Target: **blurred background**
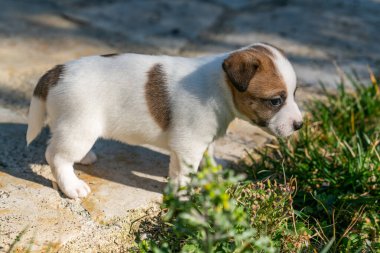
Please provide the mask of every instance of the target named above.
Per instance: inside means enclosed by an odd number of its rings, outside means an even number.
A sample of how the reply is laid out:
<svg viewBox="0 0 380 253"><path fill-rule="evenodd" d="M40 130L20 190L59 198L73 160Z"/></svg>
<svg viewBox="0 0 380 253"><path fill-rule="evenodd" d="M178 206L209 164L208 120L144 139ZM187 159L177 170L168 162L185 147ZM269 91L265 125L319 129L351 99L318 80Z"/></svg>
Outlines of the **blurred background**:
<svg viewBox="0 0 380 253"><path fill-rule="evenodd" d="M25 114L34 85L42 74L56 64L88 55L122 52L195 56L231 50L259 41L269 42L284 49L296 68L300 85L304 87L315 86L320 81L329 84L335 83L338 78L336 65L347 71L355 70L361 77L367 77L368 65L377 73L380 62L380 0L335 0L325 1L303 0L172 0L90 0L0 0L0 107L11 109Z"/></svg>

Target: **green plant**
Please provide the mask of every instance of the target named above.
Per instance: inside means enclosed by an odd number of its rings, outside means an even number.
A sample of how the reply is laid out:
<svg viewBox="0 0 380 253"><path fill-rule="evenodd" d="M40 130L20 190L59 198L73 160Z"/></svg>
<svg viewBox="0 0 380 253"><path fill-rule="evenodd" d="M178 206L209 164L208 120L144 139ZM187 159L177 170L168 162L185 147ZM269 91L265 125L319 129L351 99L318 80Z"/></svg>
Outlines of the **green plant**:
<svg viewBox="0 0 380 253"><path fill-rule="evenodd" d="M251 227L255 229L259 235L264 235L270 238L277 249L281 252L296 252L307 246L311 237L312 233L304 222L300 220L296 220L295 213L293 209L293 195L295 191L296 182L293 178L288 184L281 184L274 180L266 180L254 182L248 181L242 183L234 186L229 189L229 193L232 198L236 200L249 216Z"/></svg>
<svg viewBox="0 0 380 253"><path fill-rule="evenodd" d="M260 159L252 159L252 163L247 170L251 178L259 179L269 177L282 179L284 173L289 177L295 177L299 183L297 193L294 199L294 207L309 220L310 225L318 236L314 237L313 245L316 249L320 249L334 238L331 250L335 252L375 251L380 249L379 244L380 232L378 222L380 218L379 205L380 193L378 184L380 176L380 138L380 96L379 87L372 75L372 86L365 86L351 78L352 89L348 90L345 84L338 85L338 92L330 92L324 89L326 101L313 101L308 107L309 113L306 117L305 127L296 137L288 140L279 140L278 144L272 145L263 150L259 150Z"/></svg>
<svg viewBox="0 0 380 253"><path fill-rule="evenodd" d="M148 233L148 239L139 241L139 252L276 252L281 248L288 247L295 249L306 245L309 239L309 231L301 221L294 227L294 215L291 204L294 188L291 184L283 185L274 181L258 182L252 182L244 181L242 176L235 176L232 170L224 170L219 166L215 167L209 164L199 172L192 176L189 184L178 192L169 185L165 191L162 209L162 214L152 221L141 224L139 234ZM282 246L285 240L289 245ZM152 223L157 225L152 227Z"/></svg>

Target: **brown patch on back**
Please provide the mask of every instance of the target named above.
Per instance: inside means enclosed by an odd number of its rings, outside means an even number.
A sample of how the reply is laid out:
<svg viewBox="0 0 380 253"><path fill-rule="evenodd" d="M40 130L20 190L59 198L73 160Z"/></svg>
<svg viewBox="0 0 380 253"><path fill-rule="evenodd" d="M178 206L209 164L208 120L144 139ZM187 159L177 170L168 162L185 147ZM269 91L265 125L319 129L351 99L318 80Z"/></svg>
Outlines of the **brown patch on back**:
<svg viewBox="0 0 380 253"><path fill-rule="evenodd" d="M46 100L48 93L49 89L52 87L56 86L64 70L64 65L57 65L52 69L46 72L39 80L34 90L34 91L33 95L43 100Z"/></svg>
<svg viewBox="0 0 380 253"><path fill-rule="evenodd" d="M170 124L171 118L171 112L169 94L167 88L167 80L166 75L163 69L163 65L158 63L153 66L148 72L148 80L145 86L145 95L148 107L151 114L154 119L159 126L163 130L167 130Z"/></svg>
<svg viewBox="0 0 380 253"><path fill-rule="evenodd" d="M110 53L112 54L107 54L99 55L102 57L114 57L120 55L116 53Z"/></svg>
<svg viewBox="0 0 380 253"><path fill-rule="evenodd" d="M241 113L249 118L255 123L261 126L266 126L268 122L281 107L272 107L269 100L279 96L285 101L287 94L287 89L285 84L273 61L274 57L273 53L267 48L264 46L257 45L250 48L232 53L225 61L230 68L226 70L224 65L223 67L226 73L226 81L230 88L235 106ZM246 70L247 66L253 66L255 71L251 71L249 79L247 83L242 86L246 86L244 90L239 89L234 82L234 78L236 77L247 75L248 71ZM244 67L235 67L237 66L246 66Z"/></svg>

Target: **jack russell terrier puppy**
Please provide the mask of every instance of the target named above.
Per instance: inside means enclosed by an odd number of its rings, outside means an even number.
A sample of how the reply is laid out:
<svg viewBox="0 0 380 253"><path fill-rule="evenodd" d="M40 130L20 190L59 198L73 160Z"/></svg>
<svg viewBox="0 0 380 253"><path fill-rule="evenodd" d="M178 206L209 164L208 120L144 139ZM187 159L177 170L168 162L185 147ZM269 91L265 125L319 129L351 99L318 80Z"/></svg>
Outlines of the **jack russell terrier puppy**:
<svg viewBox="0 0 380 253"><path fill-rule="evenodd" d="M169 177L180 186L187 182L189 173L197 170L205 150L217 138L224 135L230 122L236 117L246 120L277 136L288 136L302 127L302 115L294 99L296 87L296 76L292 66L280 49L265 43L258 43L232 52L206 57L192 58L130 54L94 56L86 57L54 67L41 77L35 89L31 102L28 119L27 141L28 145L40 133L47 112L52 135L45 154L46 159L61 190L70 198L86 197L90 192L89 186L74 174L73 163L90 164L96 160L96 155L90 150L99 137L116 140L134 145L148 144L170 151Z"/></svg>

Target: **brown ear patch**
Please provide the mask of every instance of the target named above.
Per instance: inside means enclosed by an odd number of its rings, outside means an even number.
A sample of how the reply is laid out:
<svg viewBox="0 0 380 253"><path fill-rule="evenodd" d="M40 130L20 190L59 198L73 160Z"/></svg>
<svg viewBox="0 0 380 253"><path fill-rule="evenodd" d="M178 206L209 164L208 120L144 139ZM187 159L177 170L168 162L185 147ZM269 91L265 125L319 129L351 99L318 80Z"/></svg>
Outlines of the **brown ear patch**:
<svg viewBox="0 0 380 253"><path fill-rule="evenodd" d="M275 56L271 50L264 46L260 45L255 45L255 46L242 50L234 52L233 54L241 54L240 61L251 61L258 62L258 65L253 76L248 82L248 86L243 92L237 89L230 76L226 72L226 82L230 89L232 94L233 101L237 110L259 126L266 126L271 118L280 110L280 107L272 107L270 104L270 99L277 97L281 97L285 102L287 95L287 87L274 62ZM235 64L241 64L238 60Z"/></svg>
<svg viewBox="0 0 380 253"><path fill-rule="evenodd" d="M238 91L243 92L247 89L250 81L256 72L259 65L259 61L250 55L250 52L246 51L242 51L233 53L226 59L224 61L222 65L223 69L229 78L231 82L235 87Z"/></svg>
<svg viewBox="0 0 380 253"><path fill-rule="evenodd" d="M116 53L109 53L111 54L107 54L99 55L102 57L114 57L120 55Z"/></svg>
<svg viewBox="0 0 380 253"><path fill-rule="evenodd" d="M155 64L148 72L148 80L145 86L145 95L149 111L157 124L159 125L162 130L167 130L170 124L171 118L171 112L169 95L167 87L167 78L163 68L163 64Z"/></svg>
<svg viewBox="0 0 380 253"><path fill-rule="evenodd" d="M39 80L34 90L34 91L33 95L43 100L46 100L48 93L49 89L57 84L64 70L64 65L57 65L52 69L46 72Z"/></svg>

